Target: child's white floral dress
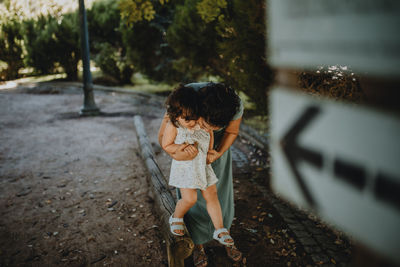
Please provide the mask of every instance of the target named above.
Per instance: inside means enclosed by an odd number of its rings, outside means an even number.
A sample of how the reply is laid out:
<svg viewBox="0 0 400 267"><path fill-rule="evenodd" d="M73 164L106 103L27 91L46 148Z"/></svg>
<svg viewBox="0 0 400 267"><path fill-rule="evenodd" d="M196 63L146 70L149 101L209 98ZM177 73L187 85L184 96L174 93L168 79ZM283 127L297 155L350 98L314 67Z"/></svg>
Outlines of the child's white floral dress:
<svg viewBox="0 0 400 267"><path fill-rule="evenodd" d="M198 154L193 160L187 161L177 161L173 159L172 161L170 173L169 185L179 188L205 189L211 185L215 184L218 180L210 164L206 165L206 159L210 141L210 134L199 127L195 127L194 131L183 127L177 127L177 135L174 143L177 144L187 143L191 144L198 143Z"/></svg>

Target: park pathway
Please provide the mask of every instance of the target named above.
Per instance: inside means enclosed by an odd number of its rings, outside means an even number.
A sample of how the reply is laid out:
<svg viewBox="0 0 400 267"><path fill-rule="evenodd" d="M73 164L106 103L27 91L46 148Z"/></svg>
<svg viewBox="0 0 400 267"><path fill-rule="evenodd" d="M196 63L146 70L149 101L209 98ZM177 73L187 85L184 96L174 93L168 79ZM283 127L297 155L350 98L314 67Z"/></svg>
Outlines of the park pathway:
<svg viewBox="0 0 400 267"><path fill-rule="evenodd" d="M2 208L0 216L0 266L28 265L75 266L166 266L165 244L158 228L159 222L153 208L153 200L148 186L146 168L141 160L132 120L134 115L139 115L143 118L148 136L156 155L156 160L167 178L171 159L160 148L157 141L158 128L164 112L163 97L141 93L129 93L123 89L96 86L96 101L102 112L102 116L83 118L77 115L82 102L81 90L76 83L45 83L38 85L22 85L17 88L0 91L0 204ZM243 251L247 266L348 266L351 259L351 246L343 234L332 230L315 218L289 206L269 191L269 164L265 151L252 144L248 137L255 132L247 132L239 137L233 147L236 216L231 230L239 248ZM211 242L205 247L210 259L210 266L231 266L222 247L215 242ZM191 266L191 258L185 264Z"/></svg>

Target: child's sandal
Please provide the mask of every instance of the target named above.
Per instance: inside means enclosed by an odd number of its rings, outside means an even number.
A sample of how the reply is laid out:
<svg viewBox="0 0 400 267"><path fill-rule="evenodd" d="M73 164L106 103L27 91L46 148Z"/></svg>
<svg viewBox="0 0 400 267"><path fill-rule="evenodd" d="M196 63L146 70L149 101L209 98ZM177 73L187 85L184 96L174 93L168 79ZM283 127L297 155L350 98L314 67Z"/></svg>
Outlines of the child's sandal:
<svg viewBox="0 0 400 267"><path fill-rule="evenodd" d="M227 246L233 246L234 244L233 239L230 235L227 229L225 228L221 228L219 229L214 231L213 236L213 238L219 242L221 244ZM227 242L226 240L230 240L228 239L232 240L231 242ZM227 233L224 235L218 236L223 233Z"/></svg>
<svg viewBox="0 0 400 267"><path fill-rule="evenodd" d="M184 229L185 230L184 226L184 222L183 218L174 218L172 214L169 219L170 229L170 230L173 235L180 236L184 236ZM181 231L183 232L182 234L175 232L176 230ZM179 224L173 224L175 223L181 223Z"/></svg>

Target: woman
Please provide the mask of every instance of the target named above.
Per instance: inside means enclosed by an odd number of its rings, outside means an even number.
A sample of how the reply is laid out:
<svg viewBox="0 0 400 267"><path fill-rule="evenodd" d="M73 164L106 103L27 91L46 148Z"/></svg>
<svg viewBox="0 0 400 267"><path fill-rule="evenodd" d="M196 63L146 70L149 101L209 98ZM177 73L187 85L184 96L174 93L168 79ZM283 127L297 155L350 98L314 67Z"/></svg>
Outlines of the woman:
<svg viewBox="0 0 400 267"><path fill-rule="evenodd" d="M238 135L243 111L243 103L235 92L230 88L221 83L192 83L185 86L192 88L199 93L199 97L201 104L201 117L198 121L199 125L206 130L214 130L214 149L210 152L215 154L214 161L210 162L215 173L219 180L217 184L218 197L221 205L223 217L223 224L229 229L232 223L234 215L233 180L232 179L232 161L230 147ZM194 265L203 267L208 265L208 260L204 250L203 245L213 239L214 228L206 209L206 203L200 192L198 192L198 201L189 211L185 217L186 225L196 246L194 252ZM176 160L192 160L198 153L197 149L193 146L183 146L174 153L170 153L170 156ZM230 247L226 246L227 255L234 261L240 261L243 254L234 246ZM159 132L159 141L161 146L162 137L169 118L165 115L161 124ZM178 190L178 198L181 197Z"/></svg>

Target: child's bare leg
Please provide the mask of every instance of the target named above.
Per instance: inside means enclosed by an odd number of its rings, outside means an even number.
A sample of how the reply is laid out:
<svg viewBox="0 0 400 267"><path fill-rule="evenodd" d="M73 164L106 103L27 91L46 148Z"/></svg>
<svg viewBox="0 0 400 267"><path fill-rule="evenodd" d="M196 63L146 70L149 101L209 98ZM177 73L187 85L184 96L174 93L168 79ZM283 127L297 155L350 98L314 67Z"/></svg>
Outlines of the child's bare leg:
<svg viewBox="0 0 400 267"><path fill-rule="evenodd" d="M196 189L184 188L180 188L181 196L182 198L177 202L173 216L175 218L183 218L184 216L191 207L196 203L197 199L197 191ZM176 230L174 231L178 234L183 234L183 230ZM181 224L183 223L175 223L173 224Z"/></svg>
<svg viewBox="0 0 400 267"><path fill-rule="evenodd" d="M217 230L223 228L224 228L223 223L222 212L219 200L218 198L216 185L215 184L211 186L210 186L204 190L202 191L201 191L203 196L206 201L207 210L210 216L213 223L215 229ZM234 243L232 239L226 239L226 242L230 243ZM226 235L228 233L221 233L220 236L222 235Z"/></svg>
<svg viewBox="0 0 400 267"><path fill-rule="evenodd" d="M213 223L215 229L218 229L223 228L223 224L222 213L220 203L218 198L216 185L215 184L210 186L204 190L201 191L203 196L206 201L206 204L207 210L210 216Z"/></svg>

